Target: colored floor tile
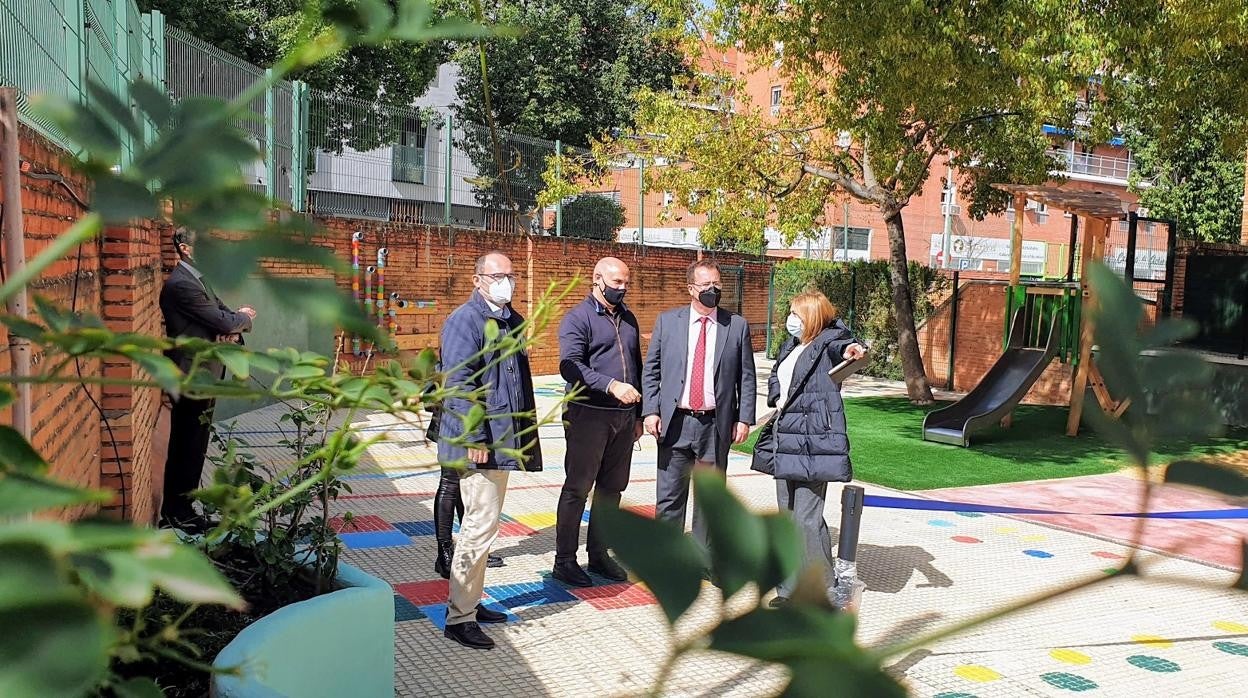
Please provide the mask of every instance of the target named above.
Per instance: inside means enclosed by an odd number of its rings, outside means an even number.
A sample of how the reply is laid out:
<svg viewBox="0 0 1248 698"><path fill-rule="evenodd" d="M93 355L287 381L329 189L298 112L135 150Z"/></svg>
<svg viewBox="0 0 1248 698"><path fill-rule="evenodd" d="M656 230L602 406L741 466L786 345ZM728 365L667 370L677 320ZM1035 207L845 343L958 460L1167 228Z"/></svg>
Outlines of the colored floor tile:
<svg viewBox="0 0 1248 698"><path fill-rule="evenodd" d="M449 594L449 581L441 579L425 581L397 583L393 585L395 592L417 606L421 606L438 602L445 603Z"/></svg>
<svg viewBox="0 0 1248 698"><path fill-rule="evenodd" d="M486 594L508 608L512 609L525 607L577 601L577 597L573 596L565 587L549 578L544 578L540 581L535 582L486 587Z"/></svg>
<svg viewBox="0 0 1248 698"><path fill-rule="evenodd" d="M519 522L513 521L509 522L502 522L499 527L499 532L498 534L500 538L519 537L531 536L538 532L529 526Z"/></svg>
<svg viewBox="0 0 1248 698"><path fill-rule="evenodd" d="M553 512L543 512L539 513L534 513L522 514L514 516L514 520L527 526L533 529L542 529L554 526L556 522L556 514Z"/></svg>
<svg viewBox="0 0 1248 698"><path fill-rule="evenodd" d="M435 526L432 520L420 521L396 522L393 524L394 528L400 531L409 537L426 536L431 536L435 534Z"/></svg>
<svg viewBox="0 0 1248 698"><path fill-rule="evenodd" d="M416 605L403 596L396 594L394 598L395 610L395 623L421 619L425 616Z"/></svg>
<svg viewBox="0 0 1248 698"><path fill-rule="evenodd" d="M343 516L333 517L330 522L335 531L342 533L377 532L392 531L396 528L378 515L356 515L351 518L350 523L346 523Z"/></svg>
<svg viewBox="0 0 1248 698"><path fill-rule="evenodd" d="M583 588L569 589L570 593L600 611L627 608L657 603L652 594L640 585L626 582Z"/></svg>
<svg viewBox="0 0 1248 698"><path fill-rule="evenodd" d="M345 546L350 549L361 549L406 546L411 545L411 539L406 535L396 530L389 531L357 533L344 533L339 535Z"/></svg>

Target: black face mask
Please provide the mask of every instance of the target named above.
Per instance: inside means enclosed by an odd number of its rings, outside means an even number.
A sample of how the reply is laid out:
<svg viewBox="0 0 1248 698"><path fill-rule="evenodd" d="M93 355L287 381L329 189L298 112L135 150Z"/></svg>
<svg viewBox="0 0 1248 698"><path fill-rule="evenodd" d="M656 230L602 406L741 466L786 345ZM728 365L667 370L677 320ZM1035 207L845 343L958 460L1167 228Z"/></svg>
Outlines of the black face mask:
<svg viewBox="0 0 1248 698"><path fill-rule="evenodd" d="M622 289L610 287L604 283L602 287L602 294L607 303L613 306L618 306L623 300L627 292L627 289Z"/></svg>
<svg viewBox="0 0 1248 698"><path fill-rule="evenodd" d="M704 307L713 308L717 307L720 301L722 290L713 286L700 292L698 296L699 301Z"/></svg>

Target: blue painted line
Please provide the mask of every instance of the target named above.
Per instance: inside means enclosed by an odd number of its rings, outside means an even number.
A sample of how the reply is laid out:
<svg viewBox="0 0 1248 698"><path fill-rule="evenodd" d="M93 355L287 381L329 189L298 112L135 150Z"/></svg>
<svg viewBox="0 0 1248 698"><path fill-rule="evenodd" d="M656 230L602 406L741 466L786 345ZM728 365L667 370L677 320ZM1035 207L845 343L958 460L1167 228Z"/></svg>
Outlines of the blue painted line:
<svg viewBox="0 0 1248 698"><path fill-rule="evenodd" d="M930 511L965 512L996 514L1067 515L1105 516L1127 518L1210 520L1248 519L1248 508L1241 508L1163 512L1080 512L1003 506L935 500L930 500L874 495L865 495L863 505L869 507Z"/></svg>

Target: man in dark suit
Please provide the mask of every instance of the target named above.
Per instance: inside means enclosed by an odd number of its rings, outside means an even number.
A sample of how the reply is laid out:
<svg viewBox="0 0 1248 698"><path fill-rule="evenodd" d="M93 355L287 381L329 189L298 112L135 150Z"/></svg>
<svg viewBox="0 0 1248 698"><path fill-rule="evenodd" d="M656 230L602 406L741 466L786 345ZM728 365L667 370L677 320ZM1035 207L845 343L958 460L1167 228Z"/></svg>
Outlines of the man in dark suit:
<svg viewBox="0 0 1248 698"><path fill-rule="evenodd" d="M713 260L700 260L690 265L687 276L690 305L662 313L655 324L643 372L643 410L645 428L659 443L656 507L657 518L684 525L691 470L696 466L713 466L725 475L730 444L744 442L755 417L756 396L755 367L747 320L718 307L722 289L720 269ZM692 526L695 537L705 546L706 532L695 502Z"/></svg>
<svg viewBox="0 0 1248 698"><path fill-rule="evenodd" d="M221 302L193 265L195 234L185 229L178 229L172 237L179 259L163 285L159 300L168 338L192 337L214 341L239 341L238 333L250 331L256 312L246 305L235 312ZM199 400L183 396L173 403L170 419L170 440L165 465L161 525L197 532L206 528L207 521L194 510L189 493L199 487L206 453L210 438L212 413L215 403L212 399ZM185 373L192 368L193 354L172 348L167 355ZM223 376L224 367L217 363L200 367L217 379Z"/></svg>

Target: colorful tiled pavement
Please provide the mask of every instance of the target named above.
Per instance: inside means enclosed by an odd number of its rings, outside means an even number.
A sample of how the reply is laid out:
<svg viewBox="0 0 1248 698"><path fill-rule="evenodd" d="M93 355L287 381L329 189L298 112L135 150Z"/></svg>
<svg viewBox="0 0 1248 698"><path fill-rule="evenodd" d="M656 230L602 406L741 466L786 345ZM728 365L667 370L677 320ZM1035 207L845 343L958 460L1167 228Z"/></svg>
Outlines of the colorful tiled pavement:
<svg viewBox="0 0 1248 698"><path fill-rule="evenodd" d="M487 571L486 605L509 614L509 622L485 629L499 642L494 652L467 651L441 636L447 582L434 575L431 503L437 481L432 455L415 424L393 424L380 414L365 420L368 428L391 438L372 447L362 472L350 476L353 492L339 499L338 514L353 513L352 525L342 526L347 561L394 584L396 613L396 680L399 696L544 696L635 695L648 688L673 641L652 596L641 584L605 582L588 589L570 589L548 578L554 549L553 512L561 483L564 448L561 426L542 430L546 472L513 474L496 551L506 566ZM890 660L890 668L918 696L1061 696L1077 693L1095 696L1200 696L1241 694L1248 671L1248 596L1178 584L1165 578L1228 585L1236 576L1223 569L1167 555L1144 553L1146 580L1112 577L1087 592L1059 599ZM860 574L866 583L858 639L869 646L890 644L960 622L1001 604L1094 576L1105 576L1128 552L1118 543L1026 520L971 514L867 509L860 547ZM725 655L695 652L680 662L669 684L670 696L773 696L784 679L784 669ZM748 470L747 459L734 454L729 470L731 487L755 510L775 508L773 481ZM648 437L636 453L626 505L653 512L656 453ZM267 407L237 420L261 454L281 459L272 430L274 411ZM721 613L718 592L709 585L675 633L685 638ZM557 379L538 379L539 406L550 404L560 389ZM839 522L838 498L830 494L826 516L831 526ZM1003 492L981 502L1009 504ZM868 485L868 494L898 494Z"/></svg>

